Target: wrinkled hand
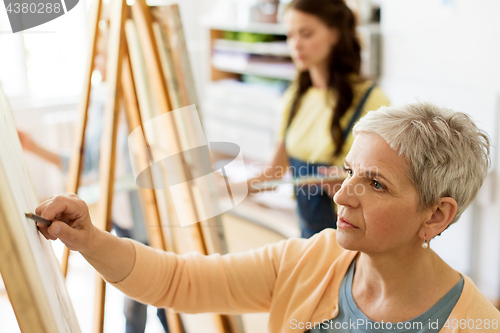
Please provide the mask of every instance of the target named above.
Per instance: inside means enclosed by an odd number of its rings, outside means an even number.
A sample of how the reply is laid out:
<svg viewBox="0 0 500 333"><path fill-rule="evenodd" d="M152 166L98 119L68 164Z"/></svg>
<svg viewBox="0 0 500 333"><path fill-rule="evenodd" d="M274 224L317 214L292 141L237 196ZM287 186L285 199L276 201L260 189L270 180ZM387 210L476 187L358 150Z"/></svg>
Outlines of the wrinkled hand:
<svg viewBox="0 0 500 333"><path fill-rule="evenodd" d="M36 208L35 213L44 218L53 221L50 227L37 223L38 228L45 238L53 240L60 239L69 249L82 252L92 248L97 229L91 222L88 206L84 201L74 194L65 194L52 197L41 204Z"/></svg>

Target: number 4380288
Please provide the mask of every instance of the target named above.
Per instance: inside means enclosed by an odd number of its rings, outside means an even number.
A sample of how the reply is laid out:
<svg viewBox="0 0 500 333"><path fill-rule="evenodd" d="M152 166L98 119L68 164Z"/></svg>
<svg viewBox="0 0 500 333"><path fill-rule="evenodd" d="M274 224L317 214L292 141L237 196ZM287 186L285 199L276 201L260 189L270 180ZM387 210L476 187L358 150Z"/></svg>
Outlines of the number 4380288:
<svg viewBox="0 0 500 333"><path fill-rule="evenodd" d="M462 320L455 319L449 320L449 319L445 322L444 327L449 328L456 329L460 328L461 329L489 330L493 329L493 330L497 331L499 327L499 322L497 318L492 320L488 319L460 319Z"/></svg>
<svg viewBox="0 0 500 333"><path fill-rule="evenodd" d="M63 10L60 3L13 3L15 4L9 3L5 10L10 14L11 13L19 14L17 13L25 13L25 14L29 13L36 14L34 13L46 14L59 13Z"/></svg>

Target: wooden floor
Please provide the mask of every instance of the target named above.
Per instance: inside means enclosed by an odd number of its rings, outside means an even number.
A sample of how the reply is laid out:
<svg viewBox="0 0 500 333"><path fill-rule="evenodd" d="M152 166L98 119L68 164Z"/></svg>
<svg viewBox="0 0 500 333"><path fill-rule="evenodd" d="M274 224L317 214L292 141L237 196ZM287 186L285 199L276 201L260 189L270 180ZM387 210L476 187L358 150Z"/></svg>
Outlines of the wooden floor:
<svg viewBox="0 0 500 333"><path fill-rule="evenodd" d="M92 333L92 327L94 284L95 270L77 253L73 253L70 259L70 269L67 280L67 286L81 329L83 333ZM259 225L225 213L223 219L228 245L231 252L237 252L244 251L282 240L284 237L277 233ZM125 331L125 319L122 312L123 302L123 293L110 286L107 290L105 328L105 333L119 333ZM0 287L0 318L1 332L18 333L19 329L15 316L9 302L3 284ZM268 313L260 314L245 314L243 317L246 333L257 333L266 332ZM187 332L198 332L211 333L206 324L210 319L210 315L184 315L184 321ZM160 333L164 330L156 316L155 308L149 306L146 333ZM55 254L62 255L62 244L54 242Z"/></svg>

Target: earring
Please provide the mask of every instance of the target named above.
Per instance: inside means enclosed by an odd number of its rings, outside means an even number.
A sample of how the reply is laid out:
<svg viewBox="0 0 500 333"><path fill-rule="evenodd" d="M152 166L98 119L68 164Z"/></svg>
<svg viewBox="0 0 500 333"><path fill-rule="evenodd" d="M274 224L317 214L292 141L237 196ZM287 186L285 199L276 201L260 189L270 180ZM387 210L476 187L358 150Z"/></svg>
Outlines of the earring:
<svg viewBox="0 0 500 333"><path fill-rule="evenodd" d="M422 243L422 248L428 248L428 243L426 239L425 240L425 235L424 238L424 243Z"/></svg>

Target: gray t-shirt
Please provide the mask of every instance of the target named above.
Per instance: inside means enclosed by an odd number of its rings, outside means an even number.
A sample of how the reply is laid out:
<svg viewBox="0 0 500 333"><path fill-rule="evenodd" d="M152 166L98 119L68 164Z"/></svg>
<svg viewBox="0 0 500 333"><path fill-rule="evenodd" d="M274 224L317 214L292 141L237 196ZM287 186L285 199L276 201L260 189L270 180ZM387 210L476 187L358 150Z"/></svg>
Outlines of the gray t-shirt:
<svg viewBox="0 0 500 333"><path fill-rule="evenodd" d="M324 322L305 333L320 333L337 332L348 333L352 332L361 333L375 332L380 333L406 333L439 332L445 323L456 304L461 294L464 283L464 277L443 297L433 306L422 314L408 321L396 323L376 322L369 319L357 306L352 296L352 284L356 259L354 259L349 268L341 283L339 294L339 312L336 318Z"/></svg>

